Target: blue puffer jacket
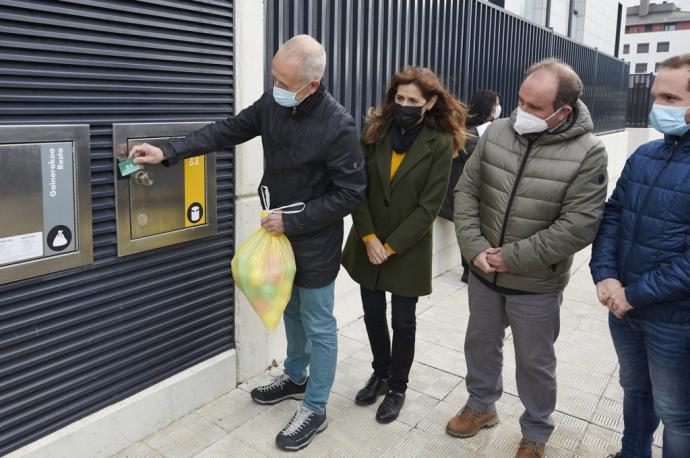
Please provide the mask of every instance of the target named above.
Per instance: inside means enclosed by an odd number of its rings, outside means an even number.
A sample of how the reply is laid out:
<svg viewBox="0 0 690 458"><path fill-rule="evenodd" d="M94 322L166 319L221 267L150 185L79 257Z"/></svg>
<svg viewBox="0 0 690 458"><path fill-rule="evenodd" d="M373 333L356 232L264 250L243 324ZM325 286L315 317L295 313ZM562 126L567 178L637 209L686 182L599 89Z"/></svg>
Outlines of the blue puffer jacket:
<svg viewBox="0 0 690 458"><path fill-rule="evenodd" d="M690 132L682 137L668 136L663 140L654 141L640 146L627 162L613 194L606 205L603 220L593 247L590 269L595 283L607 278L618 278L625 287L626 297L635 310L630 312L634 318L673 323L690 323Z"/></svg>

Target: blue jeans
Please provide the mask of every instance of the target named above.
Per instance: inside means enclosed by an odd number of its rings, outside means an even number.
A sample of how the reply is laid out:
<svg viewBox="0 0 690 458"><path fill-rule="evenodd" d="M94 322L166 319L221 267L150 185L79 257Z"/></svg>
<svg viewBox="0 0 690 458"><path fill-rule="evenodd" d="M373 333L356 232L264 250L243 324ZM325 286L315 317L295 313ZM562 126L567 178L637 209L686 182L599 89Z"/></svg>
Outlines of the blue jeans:
<svg viewBox="0 0 690 458"><path fill-rule="evenodd" d="M307 370L309 366L309 377L305 394L304 405L314 412L323 413L334 381L337 362L337 331L336 320L333 314L335 281L321 288L309 288L293 287L291 298L284 313L284 318L287 340L287 357L284 363L285 372L294 382L301 383L307 376Z"/></svg>
<svg viewBox="0 0 690 458"><path fill-rule="evenodd" d="M690 458L690 324L675 324L633 319L627 316L620 320L610 313L609 325L620 366L620 383L624 392L624 432L622 442L622 453L624 458L646 458L652 456L653 435L661 420L664 424L663 458Z"/></svg>

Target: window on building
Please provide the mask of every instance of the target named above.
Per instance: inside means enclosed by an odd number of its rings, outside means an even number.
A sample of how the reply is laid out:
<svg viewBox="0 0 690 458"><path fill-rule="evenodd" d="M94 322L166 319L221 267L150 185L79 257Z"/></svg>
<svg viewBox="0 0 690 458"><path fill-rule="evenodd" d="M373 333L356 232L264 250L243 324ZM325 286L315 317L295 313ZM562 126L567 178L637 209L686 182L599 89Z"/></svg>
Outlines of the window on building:
<svg viewBox="0 0 690 458"><path fill-rule="evenodd" d="M647 71L647 63L639 63L635 65L635 73L646 73Z"/></svg>
<svg viewBox="0 0 690 458"><path fill-rule="evenodd" d="M652 32L653 30L653 25L649 24L644 26L644 32Z"/></svg>
<svg viewBox="0 0 690 458"><path fill-rule="evenodd" d="M637 46L637 53L648 53L649 51L649 43L638 43Z"/></svg>
<svg viewBox="0 0 690 458"><path fill-rule="evenodd" d="M657 62L655 65L655 73L658 73L661 68L662 64L663 63Z"/></svg>
<svg viewBox="0 0 690 458"><path fill-rule="evenodd" d="M675 31L676 29L676 24L664 24L664 31Z"/></svg>
<svg viewBox="0 0 690 458"><path fill-rule="evenodd" d="M656 51L659 52L667 52L669 51L670 43L668 42L658 42Z"/></svg>
<svg viewBox="0 0 690 458"><path fill-rule="evenodd" d="M629 54L630 49L630 45L628 44L624 44L623 49L623 54Z"/></svg>

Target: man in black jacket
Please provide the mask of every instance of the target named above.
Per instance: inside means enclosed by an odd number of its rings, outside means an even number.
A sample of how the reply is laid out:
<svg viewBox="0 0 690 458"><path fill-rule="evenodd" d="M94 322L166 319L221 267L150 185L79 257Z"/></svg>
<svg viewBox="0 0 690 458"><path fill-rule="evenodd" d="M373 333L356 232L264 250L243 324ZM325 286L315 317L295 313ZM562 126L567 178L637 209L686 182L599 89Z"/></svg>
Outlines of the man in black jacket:
<svg viewBox="0 0 690 458"><path fill-rule="evenodd" d="M296 214L273 213L261 220L262 226L274 234L285 233L293 247L297 268L292 296L284 315L287 338L287 355L284 373L269 384L252 390L251 397L260 404L273 404L289 398L304 400L291 421L276 437L276 444L283 450L297 450L306 447L317 433L324 430L327 424L325 408L335 376L337 352L336 320L333 314L335 279L339 270L343 235L343 218L363 200L366 183L363 159L353 118L326 90L321 81L326 66L326 54L322 45L309 36L301 35L288 40L277 52L272 63L274 88L236 116L205 127L184 138L174 139L158 148L147 144L136 146L129 152L137 164L167 163L171 165L187 157L240 144L261 135L264 153L264 173L260 185L268 187L273 208L300 202L307 204L303 212Z"/></svg>

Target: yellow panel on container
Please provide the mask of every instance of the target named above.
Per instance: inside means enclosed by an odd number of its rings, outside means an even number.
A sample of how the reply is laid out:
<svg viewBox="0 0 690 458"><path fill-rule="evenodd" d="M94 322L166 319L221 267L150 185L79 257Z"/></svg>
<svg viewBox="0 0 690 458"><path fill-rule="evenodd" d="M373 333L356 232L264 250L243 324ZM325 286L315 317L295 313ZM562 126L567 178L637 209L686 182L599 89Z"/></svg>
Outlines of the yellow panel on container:
<svg viewBox="0 0 690 458"><path fill-rule="evenodd" d="M195 156L184 160L185 174L185 227L191 227L206 224L206 205L205 182L205 156Z"/></svg>

